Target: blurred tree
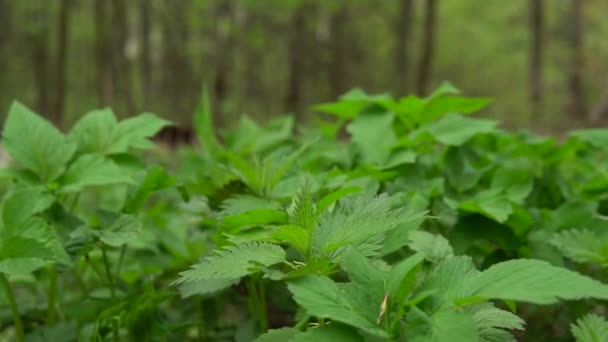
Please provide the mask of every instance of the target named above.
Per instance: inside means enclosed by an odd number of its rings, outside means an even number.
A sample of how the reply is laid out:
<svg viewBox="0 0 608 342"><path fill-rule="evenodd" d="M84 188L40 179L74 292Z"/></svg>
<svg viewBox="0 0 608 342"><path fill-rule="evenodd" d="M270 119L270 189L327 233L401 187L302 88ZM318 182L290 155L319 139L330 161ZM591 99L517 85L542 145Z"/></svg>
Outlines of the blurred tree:
<svg viewBox="0 0 608 342"><path fill-rule="evenodd" d="M95 78L97 98L100 107L112 106L113 102L113 78L111 60L112 62L111 47L111 38L107 28L111 27L108 15L108 6L110 3L106 0L95 0L93 12L93 16L95 19L95 34L96 78Z"/></svg>
<svg viewBox="0 0 608 342"><path fill-rule="evenodd" d="M608 115L608 86L603 91L598 102L592 109L589 115L590 121L593 125L597 125L603 120L605 120Z"/></svg>
<svg viewBox="0 0 608 342"><path fill-rule="evenodd" d="M530 38L529 73L529 97L533 116L542 113L543 89L543 63L544 41L544 18L543 0L529 0L529 16Z"/></svg>
<svg viewBox="0 0 608 342"><path fill-rule="evenodd" d="M399 95L406 94L408 90L409 68L409 51L411 36L411 31L413 16L413 0L400 0L399 5L399 12L395 22L396 43L395 54L395 67L397 82L397 90Z"/></svg>
<svg viewBox="0 0 608 342"><path fill-rule="evenodd" d="M567 18L568 37L567 38L569 51L568 80L568 87L570 95L570 100L568 104L567 112L575 119L588 119L583 116L587 114L583 78L584 64L584 42L583 40L584 10L583 0L570 0L570 14Z"/></svg>
<svg viewBox="0 0 608 342"><path fill-rule="evenodd" d="M214 122L221 124L223 119L225 101L228 95L228 89L229 69L231 68L233 60L233 27L234 22L233 17L233 5L231 0L221 0L216 4L215 15L215 75L213 85L213 92L216 118Z"/></svg>
<svg viewBox="0 0 608 342"><path fill-rule="evenodd" d="M152 77L151 42L152 8L152 2L149 0L139 0L139 40L141 47L141 52L139 55L142 90L142 106L144 110L149 110L150 102L150 98L152 95Z"/></svg>
<svg viewBox="0 0 608 342"><path fill-rule="evenodd" d="M124 99L124 114L133 115L137 109L134 96L134 86L132 76L132 72L133 68L127 54L127 42L129 34L128 27L128 4L130 3L123 0L112 0L112 40L113 44L112 53L112 64L114 79L114 90L118 93L115 93L116 99Z"/></svg>
<svg viewBox="0 0 608 342"><path fill-rule="evenodd" d="M36 111L45 115L49 115L51 110L51 87L49 73L50 62L49 41L50 20L49 18L52 12L51 2L41 2L39 3L33 3L26 7L26 15L28 27L26 31L26 38L30 62L33 73L33 82L35 90L35 107Z"/></svg>
<svg viewBox="0 0 608 342"><path fill-rule="evenodd" d="M348 2L344 2L331 14L329 31L330 37L329 46L331 55L328 67L328 72L331 98L337 98L349 89L350 81L350 70L351 54L353 42L347 25L350 21L351 14Z"/></svg>
<svg viewBox="0 0 608 342"><path fill-rule="evenodd" d="M305 80L307 71L305 61L312 50L310 47L310 39L309 24L314 8L307 2L303 2L298 4L292 15L288 51L288 76L287 93L285 101L285 111L295 113L297 119L302 121L303 103L303 88L305 85Z"/></svg>
<svg viewBox="0 0 608 342"><path fill-rule="evenodd" d="M60 126L61 126L64 115L65 105L65 92L67 76L67 70L66 65L68 57L69 34L70 22L71 0L61 0L58 19L57 46L57 53L55 67L55 89L53 109L51 113L51 119Z"/></svg>
<svg viewBox="0 0 608 342"><path fill-rule="evenodd" d="M418 64L418 70L417 85L416 89L418 94L422 96L427 94L432 71L432 66L435 49L435 40L437 9L437 0L425 0L425 13L423 27L423 32L421 52Z"/></svg>
<svg viewBox="0 0 608 342"><path fill-rule="evenodd" d="M8 65L8 61L9 59L7 55L8 53L9 40L11 35L11 27L10 2L7 0L0 0L0 65ZM6 79L6 72L4 75L0 75L0 88L7 84Z"/></svg>

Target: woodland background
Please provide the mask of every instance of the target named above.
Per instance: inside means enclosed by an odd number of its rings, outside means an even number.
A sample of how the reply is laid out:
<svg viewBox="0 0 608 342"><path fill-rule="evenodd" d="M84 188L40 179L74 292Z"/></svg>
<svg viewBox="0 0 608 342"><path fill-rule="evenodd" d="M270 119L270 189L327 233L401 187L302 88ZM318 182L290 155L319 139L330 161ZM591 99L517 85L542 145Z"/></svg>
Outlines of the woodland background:
<svg viewBox="0 0 608 342"><path fill-rule="evenodd" d="M198 101L202 86L206 86L214 100L216 123L228 126L244 113L261 120L280 114L293 113L303 122L310 118L312 104L331 100L357 86L370 93L388 92L395 96L413 93L424 96L444 80L448 80L468 95L495 97L495 102L483 114L501 120L508 127L529 127L544 131L601 124L608 116L608 0L177 0L0 0L0 112L3 117L13 99L19 100L60 125L67 126L88 110L110 105L120 117L148 110L187 125Z"/></svg>

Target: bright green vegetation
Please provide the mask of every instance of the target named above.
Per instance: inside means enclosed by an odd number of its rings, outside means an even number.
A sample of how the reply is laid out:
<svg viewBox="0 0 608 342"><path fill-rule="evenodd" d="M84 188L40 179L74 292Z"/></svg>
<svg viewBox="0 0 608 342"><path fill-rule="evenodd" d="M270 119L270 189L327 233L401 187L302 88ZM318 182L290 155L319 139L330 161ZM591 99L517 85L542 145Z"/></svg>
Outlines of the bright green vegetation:
<svg viewBox="0 0 608 342"><path fill-rule="evenodd" d="M513 341L517 338L536 341L606 341L608 324L601 316L608 298L607 270L608 129L575 130L562 140L504 131L492 120L474 118L469 115L489 104L489 99L464 97L446 83L427 98L407 97L399 99L353 90L335 102L318 105L315 110L325 113L314 128L296 128L292 117L281 117L261 126L244 116L236 128L221 135L213 131L210 103L204 95L193 120L200 144L170 152L155 147L150 138L169 122L149 113L119 121L109 109L88 112L65 134L18 102L11 107L3 133L3 145L14 162L0 173L4 195L0 222L1 340L30 341L402 341Z"/></svg>

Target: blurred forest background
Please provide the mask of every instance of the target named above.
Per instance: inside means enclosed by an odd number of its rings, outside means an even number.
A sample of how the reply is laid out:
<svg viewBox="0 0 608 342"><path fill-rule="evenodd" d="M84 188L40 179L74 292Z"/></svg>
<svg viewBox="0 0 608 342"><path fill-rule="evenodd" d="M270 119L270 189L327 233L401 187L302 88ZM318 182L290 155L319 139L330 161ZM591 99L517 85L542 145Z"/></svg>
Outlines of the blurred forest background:
<svg viewBox="0 0 608 342"><path fill-rule="evenodd" d="M17 99L60 124L68 125L89 109L111 106L120 117L148 110L188 125L204 83L213 97L218 124L229 125L243 113L262 120L278 114L293 113L301 120L309 118L311 104L332 100L355 86L370 93L389 92L395 97L411 93L425 95L444 80L449 80L466 95L489 96L497 99L483 115L497 118L510 127L531 127L545 131L598 124L608 117L608 0L520 0L498 1L462 0L0 0L0 108L4 116L12 100Z"/></svg>

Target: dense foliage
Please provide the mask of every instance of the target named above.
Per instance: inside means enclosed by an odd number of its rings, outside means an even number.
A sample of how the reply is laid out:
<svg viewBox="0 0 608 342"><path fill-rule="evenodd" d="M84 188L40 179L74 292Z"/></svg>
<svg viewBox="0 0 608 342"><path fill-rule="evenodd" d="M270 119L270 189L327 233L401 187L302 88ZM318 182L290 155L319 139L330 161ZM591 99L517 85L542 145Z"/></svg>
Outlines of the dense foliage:
<svg viewBox="0 0 608 342"><path fill-rule="evenodd" d="M4 290L0 296L1 340L32 341L196 341L478 341L551 340L604 341L608 335L608 323L602 318L608 293L604 268L608 263L608 242L606 235L608 201L608 128L573 131L563 140L501 130L495 121L468 116L487 105L490 99L464 97L446 83L426 99L410 96L399 99L352 90L336 101L314 107L321 115L314 128L296 128L292 117L281 117L261 126L244 116L236 128L219 136L212 128L210 103L204 95L193 119L199 144L174 151L156 147L150 139L169 122L149 113L119 121L108 108L87 113L65 134L18 102L12 104L2 133L3 145L13 161L1 173L3 192L0 237L0 279Z"/></svg>

